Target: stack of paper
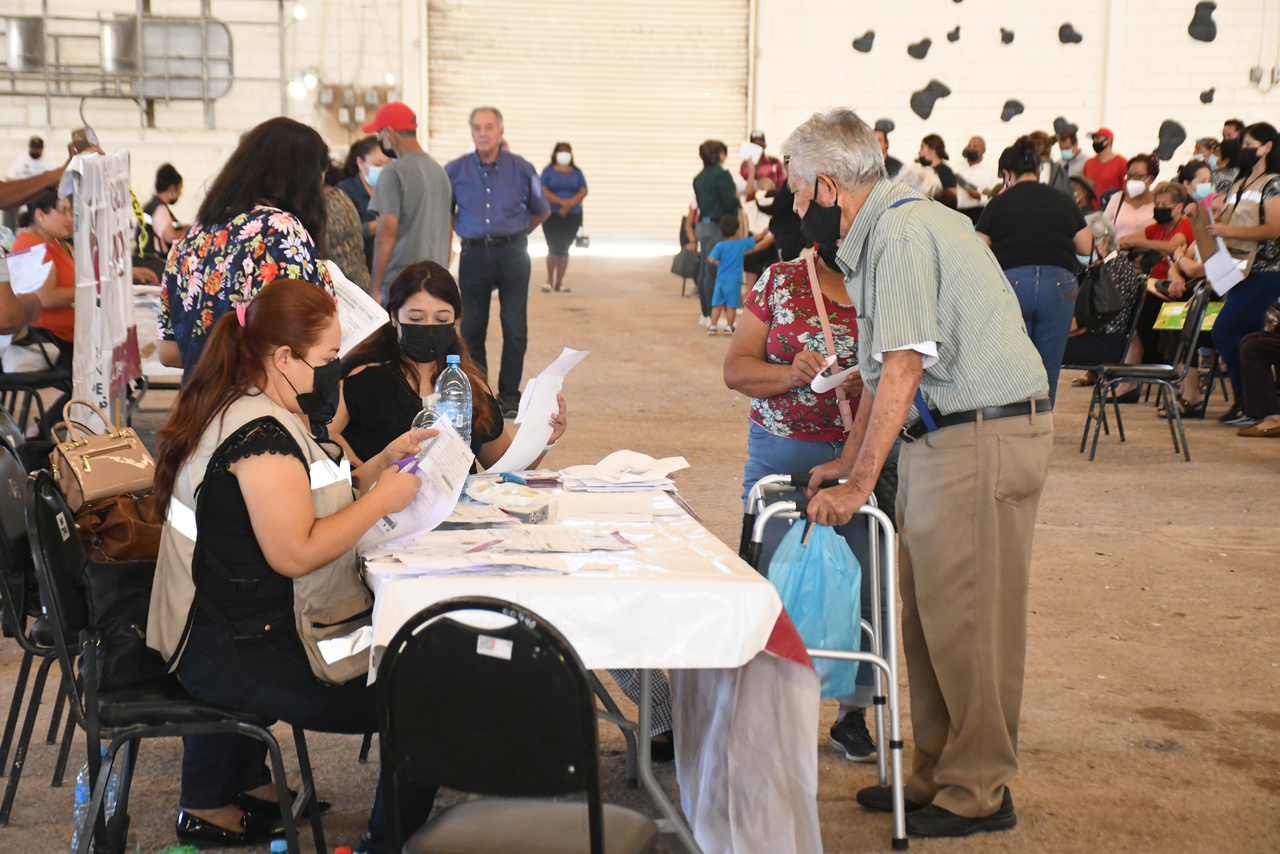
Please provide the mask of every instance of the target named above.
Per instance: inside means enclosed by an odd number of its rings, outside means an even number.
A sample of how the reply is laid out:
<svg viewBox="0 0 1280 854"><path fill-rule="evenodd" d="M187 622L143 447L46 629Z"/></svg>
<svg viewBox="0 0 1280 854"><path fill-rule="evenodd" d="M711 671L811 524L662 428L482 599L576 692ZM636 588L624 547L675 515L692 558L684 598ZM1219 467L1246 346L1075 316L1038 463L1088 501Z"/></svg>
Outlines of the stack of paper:
<svg viewBox="0 0 1280 854"><path fill-rule="evenodd" d="M670 475L689 466L684 457L672 457L659 460L637 452L624 450L613 453L594 466L589 465L575 466L566 469L561 473L564 489L568 491L595 492L649 491L657 490L668 491L675 489Z"/></svg>
<svg viewBox="0 0 1280 854"><path fill-rule="evenodd" d="M577 351L565 347L560 357L536 377L528 380L522 395L516 420L520 426L508 449L498 461L485 470L490 473L507 473L525 470L543 454L553 432L550 420L559 410L557 396L562 389L564 380L568 372L588 355L590 351Z"/></svg>

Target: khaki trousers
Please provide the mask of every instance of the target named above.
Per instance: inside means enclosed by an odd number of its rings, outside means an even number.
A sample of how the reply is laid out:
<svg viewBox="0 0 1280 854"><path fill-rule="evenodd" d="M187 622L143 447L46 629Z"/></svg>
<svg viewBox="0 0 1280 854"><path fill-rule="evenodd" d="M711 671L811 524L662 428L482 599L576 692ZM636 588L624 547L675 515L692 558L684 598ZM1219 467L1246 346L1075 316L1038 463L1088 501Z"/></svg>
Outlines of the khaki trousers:
<svg viewBox="0 0 1280 854"><path fill-rule="evenodd" d="M945 427L901 448L896 515L900 533L899 562L903 642L908 675L915 751L913 773L906 787L906 799L921 804L933 803L963 817L984 817L999 809L1004 787L1017 773L1017 736L1024 677L1027 599L1033 530L1037 508L1052 453L1053 429L1051 412Z"/></svg>

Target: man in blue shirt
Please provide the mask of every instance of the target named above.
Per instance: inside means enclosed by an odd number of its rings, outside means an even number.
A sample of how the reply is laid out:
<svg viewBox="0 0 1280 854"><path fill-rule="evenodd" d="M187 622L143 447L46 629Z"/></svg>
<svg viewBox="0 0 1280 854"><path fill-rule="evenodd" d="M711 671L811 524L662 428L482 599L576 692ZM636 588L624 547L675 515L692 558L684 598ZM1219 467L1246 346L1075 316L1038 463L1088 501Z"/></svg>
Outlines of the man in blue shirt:
<svg viewBox="0 0 1280 854"><path fill-rule="evenodd" d="M475 150L451 162L444 168L453 186L454 228L462 243L458 280L463 304L462 333L472 357L483 368L487 367L486 340L492 290L498 290L503 346L497 393L505 417L514 417L518 408L524 357L527 345L527 304L531 265L527 247L527 235L551 214L534 166L503 148L503 117L497 108L484 106L472 110L470 124Z"/></svg>

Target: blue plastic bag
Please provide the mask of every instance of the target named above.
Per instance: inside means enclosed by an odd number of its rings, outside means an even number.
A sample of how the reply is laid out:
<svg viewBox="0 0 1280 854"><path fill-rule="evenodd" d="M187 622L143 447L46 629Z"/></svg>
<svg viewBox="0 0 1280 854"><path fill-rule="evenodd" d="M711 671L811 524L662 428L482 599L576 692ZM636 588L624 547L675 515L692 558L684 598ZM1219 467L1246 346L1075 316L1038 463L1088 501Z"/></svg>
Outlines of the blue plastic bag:
<svg viewBox="0 0 1280 854"><path fill-rule="evenodd" d="M861 567L846 541L830 527L813 525L807 543L803 542L806 523L793 524L780 543L769 565L768 577L778 590L781 600L806 647L839 651L859 651L861 644ZM859 663L815 658L814 664L821 681L821 699L845 696L854 692Z"/></svg>

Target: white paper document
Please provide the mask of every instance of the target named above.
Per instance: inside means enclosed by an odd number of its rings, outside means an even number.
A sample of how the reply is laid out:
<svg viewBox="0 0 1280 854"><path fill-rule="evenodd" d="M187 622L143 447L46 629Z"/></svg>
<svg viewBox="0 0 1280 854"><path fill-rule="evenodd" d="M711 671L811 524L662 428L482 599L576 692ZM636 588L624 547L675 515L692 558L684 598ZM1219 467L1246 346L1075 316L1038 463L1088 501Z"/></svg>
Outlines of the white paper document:
<svg viewBox="0 0 1280 854"><path fill-rule="evenodd" d="M765 150L759 145L748 141L741 143L739 157L743 160L749 160L753 163L758 163Z"/></svg>
<svg viewBox="0 0 1280 854"><path fill-rule="evenodd" d="M346 636L319 641L317 645L322 656L329 665L363 651L372 645L373 637L373 625L367 625Z"/></svg>
<svg viewBox="0 0 1280 854"><path fill-rule="evenodd" d="M1208 259L1204 261L1205 275L1214 291L1220 296L1225 295L1230 289L1243 280L1244 276L1235 259L1231 256L1222 239L1218 238L1216 242L1218 248Z"/></svg>
<svg viewBox="0 0 1280 854"><path fill-rule="evenodd" d="M811 389L818 393L826 393L843 384L846 379L859 369L856 365L843 371L828 376L825 369L817 374L811 382ZM827 369L836 364L837 356L828 356L826 360Z"/></svg>
<svg viewBox="0 0 1280 854"><path fill-rule="evenodd" d="M421 485L412 502L406 509L383 517L358 541L357 548L362 553L378 544L398 541L434 529L452 513L458 501L474 458L471 450L448 421L442 419L437 425L440 434L426 441L426 451L419 455L415 472L421 479Z"/></svg>
<svg viewBox="0 0 1280 854"><path fill-rule="evenodd" d="M589 493L565 492L558 497L557 522L574 521L651 522L654 514L654 498L656 493L652 491L636 491L617 493Z"/></svg>
<svg viewBox="0 0 1280 854"><path fill-rule="evenodd" d="M523 392L516 421L520 426L507 451L494 465L485 470L489 473L508 473L527 470L544 451L554 430L549 421L559 410L557 396L562 388L564 379L568 372L588 355L590 351L581 351L565 348L560 356L537 377L528 380Z"/></svg>
<svg viewBox="0 0 1280 854"><path fill-rule="evenodd" d="M347 278L333 261L327 259L325 263L330 273L336 295L341 333L339 358L345 358L352 350L389 321L389 316L386 310L376 302L365 292Z"/></svg>
<svg viewBox="0 0 1280 854"><path fill-rule="evenodd" d="M684 457L671 457L658 460L638 452L623 450L611 454L595 465L583 465L566 468L562 473L565 488L577 491L603 488L615 490L631 488L665 488L671 485L670 474L690 467Z"/></svg>
<svg viewBox="0 0 1280 854"><path fill-rule="evenodd" d="M52 261L45 261L46 249L45 244L37 244L29 248L10 253L6 257L13 293L31 293L41 287L46 281L53 266Z"/></svg>

